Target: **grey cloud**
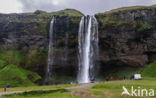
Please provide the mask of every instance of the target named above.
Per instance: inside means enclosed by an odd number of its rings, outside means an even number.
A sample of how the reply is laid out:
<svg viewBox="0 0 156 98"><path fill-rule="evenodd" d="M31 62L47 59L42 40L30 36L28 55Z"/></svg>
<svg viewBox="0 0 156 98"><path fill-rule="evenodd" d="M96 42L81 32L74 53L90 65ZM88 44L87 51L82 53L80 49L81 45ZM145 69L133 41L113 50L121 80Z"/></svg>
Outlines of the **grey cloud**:
<svg viewBox="0 0 156 98"><path fill-rule="evenodd" d="M18 0L22 3L23 7L22 9L24 13L25 12L30 12L34 11L38 9L38 10L42 10L50 12L59 10L67 8L73 8L78 10L86 14L93 14L101 12L103 12L113 9L121 7L129 6L144 5L151 5L156 4L156 0ZM53 2L55 1L56 4L58 1L58 5L55 5Z"/></svg>

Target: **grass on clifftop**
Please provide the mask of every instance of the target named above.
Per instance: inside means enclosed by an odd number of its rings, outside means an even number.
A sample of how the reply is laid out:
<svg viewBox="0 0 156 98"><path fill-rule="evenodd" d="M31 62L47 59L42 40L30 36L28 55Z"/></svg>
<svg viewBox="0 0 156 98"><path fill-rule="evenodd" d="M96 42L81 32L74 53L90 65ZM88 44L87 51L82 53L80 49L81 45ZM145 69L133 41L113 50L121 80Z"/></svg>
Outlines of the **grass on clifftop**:
<svg viewBox="0 0 156 98"><path fill-rule="evenodd" d="M60 16L83 16L83 12L82 14L80 11L73 9L66 9L64 10L59 11L55 12L52 12L52 14Z"/></svg>
<svg viewBox="0 0 156 98"><path fill-rule="evenodd" d="M12 85L10 86L25 86L36 85L36 84L32 83L41 78L40 76L35 73L25 70L14 65L10 64L11 65L8 65L4 68L0 70L0 87L2 87L7 84L8 84L8 83Z"/></svg>
<svg viewBox="0 0 156 98"><path fill-rule="evenodd" d="M109 14L117 12L122 11L134 10L148 8L156 8L156 5L151 5L153 6L135 6L125 7L114 9L103 13L99 13L96 15L100 15Z"/></svg>

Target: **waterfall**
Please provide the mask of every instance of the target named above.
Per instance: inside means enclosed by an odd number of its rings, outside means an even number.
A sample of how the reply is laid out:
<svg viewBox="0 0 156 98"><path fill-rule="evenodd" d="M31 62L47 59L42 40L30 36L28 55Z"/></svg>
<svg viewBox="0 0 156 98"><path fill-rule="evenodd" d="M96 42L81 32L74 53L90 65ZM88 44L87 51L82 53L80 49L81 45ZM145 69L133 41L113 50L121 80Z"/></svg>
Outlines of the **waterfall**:
<svg viewBox="0 0 156 98"><path fill-rule="evenodd" d="M87 83L93 81L94 81L95 77L96 62L98 55L98 49L99 51L98 46L98 23L95 17L93 16L83 16L80 22L79 31L79 40L78 38L79 42L79 53L78 57L79 59L78 82L81 83Z"/></svg>
<svg viewBox="0 0 156 98"><path fill-rule="evenodd" d="M52 84L52 73L53 59L53 38L54 26L56 18L54 17L53 17L50 23L49 36L49 44L48 57L46 70L45 83L46 84Z"/></svg>

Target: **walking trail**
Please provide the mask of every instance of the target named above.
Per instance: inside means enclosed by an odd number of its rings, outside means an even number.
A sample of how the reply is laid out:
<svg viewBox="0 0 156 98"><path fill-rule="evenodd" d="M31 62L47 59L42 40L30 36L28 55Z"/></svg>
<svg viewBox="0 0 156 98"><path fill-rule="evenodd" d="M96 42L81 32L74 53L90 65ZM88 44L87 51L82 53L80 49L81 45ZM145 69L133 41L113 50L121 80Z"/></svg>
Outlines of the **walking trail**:
<svg viewBox="0 0 156 98"><path fill-rule="evenodd" d="M95 83L88 83L84 84L80 84L79 86L77 86L66 88L64 89L72 91L73 90L82 90L91 88L95 85L97 84ZM0 96L6 95L17 94L24 93L25 91L13 91L11 92L0 92ZM28 92L29 92L31 91L26 91Z"/></svg>

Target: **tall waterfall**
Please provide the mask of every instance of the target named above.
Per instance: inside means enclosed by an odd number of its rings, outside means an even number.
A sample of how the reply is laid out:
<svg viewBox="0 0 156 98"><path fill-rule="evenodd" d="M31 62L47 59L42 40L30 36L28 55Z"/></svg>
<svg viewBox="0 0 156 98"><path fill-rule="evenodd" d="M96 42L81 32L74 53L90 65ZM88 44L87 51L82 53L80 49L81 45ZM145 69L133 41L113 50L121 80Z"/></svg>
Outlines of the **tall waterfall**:
<svg viewBox="0 0 156 98"><path fill-rule="evenodd" d="M46 70L45 83L46 84L52 84L52 72L53 58L53 38L54 26L56 18L54 17L53 17L50 24L49 37L49 44L48 57L47 65Z"/></svg>
<svg viewBox="0 0 156 98"><path fill-rule="evenodd" d="M79 64L78 81L80 83L87 83L94 80L95 78L95 72L96 62L98 55L98 49L99 51L98 46L98 23L95 17L93 16L85 16L83 17L82 17L79 28L79 58L78 56L79 60Z"/></svg>

